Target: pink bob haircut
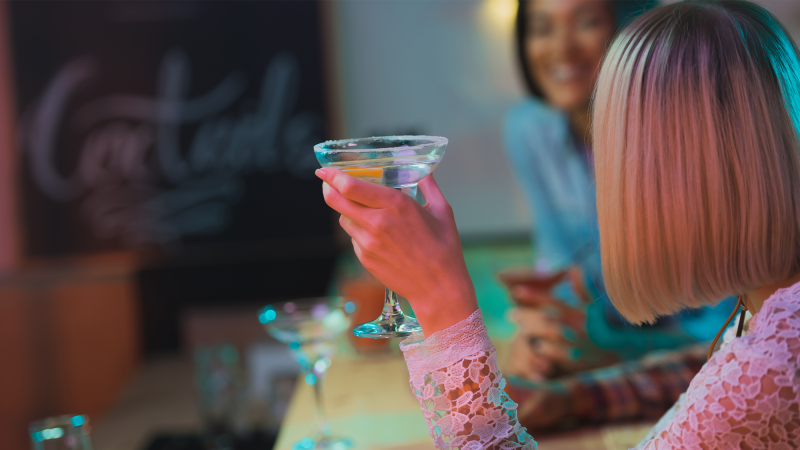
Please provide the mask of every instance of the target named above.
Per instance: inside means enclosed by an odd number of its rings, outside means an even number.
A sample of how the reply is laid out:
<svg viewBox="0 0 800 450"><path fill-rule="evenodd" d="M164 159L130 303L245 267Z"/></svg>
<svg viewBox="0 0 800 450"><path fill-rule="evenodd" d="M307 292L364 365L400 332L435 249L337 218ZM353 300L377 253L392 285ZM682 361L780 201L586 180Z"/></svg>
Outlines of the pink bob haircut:
<svg viewBox="0 0 800 450"><path fill-rule="evenodd" d="M612 303L632 323L645 323L686 308L696 308L791 277L800 270L800 161L798 139L800 72L797 48L777 19L763 7L744 1L687 1L661 6L637 18L615 38L602 64L593 101L593 137L603 278Z"/></svg>

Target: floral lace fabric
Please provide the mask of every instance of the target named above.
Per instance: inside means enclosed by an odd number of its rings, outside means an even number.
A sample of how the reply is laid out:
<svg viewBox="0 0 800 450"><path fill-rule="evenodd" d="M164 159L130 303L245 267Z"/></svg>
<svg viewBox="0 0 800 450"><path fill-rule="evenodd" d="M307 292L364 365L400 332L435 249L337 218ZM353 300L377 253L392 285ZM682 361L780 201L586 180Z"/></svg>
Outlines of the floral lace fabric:
<svg viewBox="0 0 800 450"><path fill-rule="evenodd" d="M638 447L643 447L659 434L666 429L669 424L673 421L675 416L681 409L685 403L686 393L682 393L676 402L660 419L653 427L638 445ZM738 326L738 316L725 331L720 341L715 348L714 353L724 348L735 339ZM749 323L753 316L747 310L743 331L745 335L749 333Z"/></svg>
<svg viewBox="0 0 800 450"><path fill-rule="evenodd" d="M480 310L476 310L470 317L447 329L436 333L427 340L419 334L412 335L401 344L410 372L410 385L419 402L431 435L438 449L480 450L485 449L510 450L537 450L537 444L518 422L516 412L517 404L512 401L504 391L506 383L497 366L496 352L486 333Z"/></svg>
<svg viewBox="0 0 800 450"><path fill-rule="evenodd" d="M733 339L716 352L694 379L671 421L644 446L642 450L673 449L757 449L786 450L800 448L800 282L789 288L779 290L766 300L760 312L750 321L748 335Z"/></svg>
<svg viewBox="0 0 800 450"><path fill-rule="evenodd" d="M717 352L692 381L689 388L674 409L672 417L664 420L640 450L673 450L754 449L787 450L800 448L800 283L789 288L779 290L768 299L749 324L749 334L733 340ZM410 385L419 402L436 447L440 449L537 449L536 443L517 420L516 405L504 392L505 381L497 367L496 355L478 310L465 320L426 339L420 335L412 335L401 344L410 372Z"/></svg>

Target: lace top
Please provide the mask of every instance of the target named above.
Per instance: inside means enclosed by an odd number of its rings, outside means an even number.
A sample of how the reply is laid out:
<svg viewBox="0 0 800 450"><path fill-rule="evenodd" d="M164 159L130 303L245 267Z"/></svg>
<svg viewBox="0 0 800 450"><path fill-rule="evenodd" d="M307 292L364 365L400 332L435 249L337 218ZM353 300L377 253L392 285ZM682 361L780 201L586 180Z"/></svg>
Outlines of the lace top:
<svg viewBox="0 0 800 450"><path fill-rule="evenodd" d="M789 288L779 290L764 302L762 309L749 323L749 334L733 340L714 355L693 380L673 415L641 450L684 449L727 449L731 448L785 450L800 448L800 282ZM467 319L426 339L420 335L412 335L401 344L409 369L411 388L418 399L436 447L440 449L537 449L536 443L517 420L516 405L504 392L505 382L497 366L495 350L486 333L481 314L479 309Z"/></svg>
<svg viewBox="0 0 800 450"><path fill-rule="evenodd" d="M470 317L449 328L436 333L426 340L419 334L415 334L400 343L410 371L410 385L419 402L431 435L438 449L457 449L472 450L493 449L514 450L537 450L537 444L518 422L516 412L517 404L512 401L504 391L506 383L497 366L496 352L487 335L480 310L476 310Z"/></svg>

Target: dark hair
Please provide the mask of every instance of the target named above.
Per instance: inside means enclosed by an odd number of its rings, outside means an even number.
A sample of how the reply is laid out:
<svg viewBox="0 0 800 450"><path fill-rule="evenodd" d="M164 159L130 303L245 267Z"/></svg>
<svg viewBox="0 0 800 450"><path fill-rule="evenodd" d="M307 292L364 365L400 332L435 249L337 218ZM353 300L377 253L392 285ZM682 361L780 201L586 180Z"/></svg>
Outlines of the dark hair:
<svg viewBox="0 0 800 450"><path fill-rule="evenodd" d="M539 98L543 98L543 94L540 88L535 84L528 64L526 60L525 44L527 27L526 5L532 0L517 0L519 2L515 24L516 52L518 61L528 92L533 96ZM616 32L622 28L634 18L646 11L656 6L657 0L608 0L611 4L614 11Z"/></svg>

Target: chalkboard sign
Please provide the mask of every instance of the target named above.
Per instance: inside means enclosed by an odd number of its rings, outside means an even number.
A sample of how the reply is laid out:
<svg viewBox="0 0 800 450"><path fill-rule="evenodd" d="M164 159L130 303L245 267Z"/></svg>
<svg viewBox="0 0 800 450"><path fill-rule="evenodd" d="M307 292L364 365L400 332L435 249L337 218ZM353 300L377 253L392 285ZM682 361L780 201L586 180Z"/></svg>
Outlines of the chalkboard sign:
<svg viewBox="0 0 800 450"><path fill-rule="evenodd" d="M311 1L215 2L204 1L158 2L121 1L41 2L10 2L16 99L19 113L19 149L21 153L21 191L27 255L48 256L127 249L145 246L177 246L200 243L227 243L331 236L332 216L320 197L320 182L312 175L316 166L312 146L326 138L324 80L319 3Z"/></svg>

